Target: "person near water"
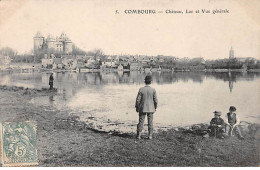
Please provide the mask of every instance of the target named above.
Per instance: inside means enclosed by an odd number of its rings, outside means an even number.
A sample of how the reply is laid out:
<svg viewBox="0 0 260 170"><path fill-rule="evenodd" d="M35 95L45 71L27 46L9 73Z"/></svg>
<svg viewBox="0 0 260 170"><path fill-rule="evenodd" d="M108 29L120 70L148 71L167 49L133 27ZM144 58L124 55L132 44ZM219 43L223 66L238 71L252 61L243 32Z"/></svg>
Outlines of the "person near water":
<svg viewBox="0 0 260 170"><path fill-rule="evenodd" d="M139 122L137 126L137 139L141 139L141 135L146 115L147 115L148 121L148 130L149 134L148 138L151 139L152 139L153 131L153 116L155 111L156 111L158 103L156 92L156 91L154 88L150 87L152 81L152 77L149 75L148 74L145 78L145 86L140 88L138 93L137 95L135 107L137 112L139 113Z"/></svg>
<svg viewBox="0 0 260 170"><path fill-rule="evenodd" d="M54 81L53 74L52 72L49 78L50 91L52 88L53 90L53 83Z"/></svg>
<svg viewBox="0 0 260 170"><path fill-rule="evenodd" d="M225 122L224 121L221 117L221 112L219 111L215 111L213 112L214 114L214 118L211 119L209 128L210 130L209 136L214 137L220 138L223 139L224 137Z"/></svg>
<svg viewBox="0 0 260 170"><path fill-rule="evenodd" d="M237 134L240 139L244 139L238 126L240 124L240 120L236 112L236 107L232 106L230 106L229 111L226 116L226 135L230 136L234 136L232 135Z"/></svg>

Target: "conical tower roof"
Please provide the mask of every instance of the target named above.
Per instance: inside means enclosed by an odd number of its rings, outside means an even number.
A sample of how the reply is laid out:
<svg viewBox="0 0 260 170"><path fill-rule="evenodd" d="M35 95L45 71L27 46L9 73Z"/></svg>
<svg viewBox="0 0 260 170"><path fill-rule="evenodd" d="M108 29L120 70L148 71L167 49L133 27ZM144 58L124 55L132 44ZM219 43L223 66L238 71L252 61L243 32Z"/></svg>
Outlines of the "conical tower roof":
<svg viewBox="0 0 260 170"><path fill-rule="evenodd" d="M50 34L49 34L46 40L47 41L55 41L54 37Z"/></svg>
<svg viewBox="0 0 260 170"><path fill-rule="evenodd" d="M43 37L41 33L41 32L38 31L35 36L35 37L39 37L42 38Z"/></svg>
<svg viewBox="0 0 260 170"><path fill-rule="evenodd" d="M71 42L70 38L67 36L66 35L65 41L67 42Z"/></svg>
<svg viewBox="0 0 260 170"><path fill-rule="evenodd" d="M63 31L60 36L61 39L65 39L66 37L66 35Z"/></svg>

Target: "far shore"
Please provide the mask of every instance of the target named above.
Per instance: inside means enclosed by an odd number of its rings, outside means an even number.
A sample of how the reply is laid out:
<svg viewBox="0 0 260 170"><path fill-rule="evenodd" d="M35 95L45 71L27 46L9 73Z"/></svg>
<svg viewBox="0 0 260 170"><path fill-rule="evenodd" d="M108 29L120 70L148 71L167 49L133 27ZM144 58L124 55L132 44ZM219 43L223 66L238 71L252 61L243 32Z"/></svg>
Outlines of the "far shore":
<svg viewBox="0 0 260 170"><path fill-rule="evenodd" d="M183 127L164 129L159 130L154 134L154 138L150 140L145 139L148 134L144 133L141 140L136 140L134 133L105 132L94 128L88 123L80 121L77 116L70 115L69 111L61 111L54 107L50 106L37 106L29 102L33 98L37 96L46 96L55 94L57 90L41 89L31 89L19 87L4 86L0 86L0 99L1 111L0 109L1 122L14 121L28 121L32 120L37 122L37 142L38 148L39 166L194 166L254 166L258 167L260 162L260 125L247 122L243 122L242 127L245 140L240 140L236 137L230 137L225 139L209 138L204 138L201 133L197 133L197 129L205 128L208 124L198 124L187 127Z"/></svg>
<svg viewBox="0 0 260 170"><path fill-rule="evenodd" d="M218 73L237 72L260 72L260 69L188 69L190 68L184 69L178 69L174 68L170 69L166 68L159 68L161 69L155 68L148 68L140 70L126 69L119 70L117 69L112 68L108 68L104 70L96 68L90 68L84 67L80 68L68 69L59 69L41 68L41 67L40 63L22 63L22 65L18 65L21 63L14 63L10 65L4 65L0 66L0 71L3 72L7 72L5 71L12 72L22 72L20 73L27 72L68 72L66 71L73 72L135 72L135 71L148 73L151 72L203 72Z"/></svg>

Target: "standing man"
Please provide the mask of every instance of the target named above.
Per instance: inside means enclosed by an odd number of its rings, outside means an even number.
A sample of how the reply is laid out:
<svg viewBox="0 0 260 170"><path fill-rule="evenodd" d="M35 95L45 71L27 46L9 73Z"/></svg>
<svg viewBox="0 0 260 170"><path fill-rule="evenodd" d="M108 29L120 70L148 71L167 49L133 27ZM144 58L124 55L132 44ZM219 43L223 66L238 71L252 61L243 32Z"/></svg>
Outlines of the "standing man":
<svg viewBox="0 0 260 170"><path fill-rule="evenodd" d="M141 134L143 127L146 114L148 118L148 123L149 139L152 139L153 129L153 115L157 108L158 102L157 98L156 91L154 88L150 87L150 85L152 81L152 77L149 75L148 74L145 78L145 86L139 89L138 95L137 95L135 107L136 107L136 112L139 112L139 122L137 126L137 139L141 139Z"/></svg>
<svg viewBox="0 0 260 170"><path fill-rule="evenodd" d="M50 90L54 89L53 88L53 84L54 78L53 79L53 74L52 72L49 78L49 80Z"/></svg>

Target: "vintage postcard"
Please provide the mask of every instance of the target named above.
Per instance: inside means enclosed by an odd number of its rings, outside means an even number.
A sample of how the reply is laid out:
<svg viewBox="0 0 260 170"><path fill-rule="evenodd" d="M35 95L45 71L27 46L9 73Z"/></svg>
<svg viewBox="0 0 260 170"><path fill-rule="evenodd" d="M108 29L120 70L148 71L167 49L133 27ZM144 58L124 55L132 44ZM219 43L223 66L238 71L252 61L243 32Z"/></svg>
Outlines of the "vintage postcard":
<svg viewBox="0 0 260 170"><path fill-rule="evenodd" d="M0 120L2 124L1 137L1 166L80 167L129 167L258 167L260 163L260 21L260 0L101 0L0 0Z"/></svg>

